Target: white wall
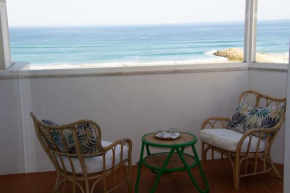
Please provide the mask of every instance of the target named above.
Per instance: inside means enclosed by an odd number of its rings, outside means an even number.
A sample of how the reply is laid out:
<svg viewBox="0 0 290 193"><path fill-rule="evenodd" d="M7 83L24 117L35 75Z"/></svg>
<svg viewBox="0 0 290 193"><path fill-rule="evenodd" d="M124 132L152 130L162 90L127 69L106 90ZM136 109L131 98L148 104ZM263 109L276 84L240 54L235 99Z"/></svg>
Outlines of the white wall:
<svg viewBox="0 0 290 193"><path fill-rule="evenodd" d="M103 139L111 141L125 137L131 138L133 142L133 160L135 164L139 157L141 136L145 133L175 127L183 131L191 132L198 135L203 119L212 116L230 116L237 104L240 93L248 89L253 89L275 97L286 97L286 82L287 74L283 72L255 71L228 71L226 72L212 72L164 74L117 76L89 77L43 78L31 78L0 80L0 103L1 113L0 120L1 124L0 147L0 174L52 170L52 166L37 140L29 113L31 110L39 117L50 119L61 124L70 122L85 118L95 120L102 128ZM275 162L283 164L284 129L282 129L273 147L273 157ZM200 151L200 146L198 142L196 150Z"/></svg>
<svg viewBox="0 0 290 193"><path fill-rule="evenodd" d="M230 116L238 101L238 97L241 92L247 89L248 71L231 71L227 72L216 72L144 75L118 76L93 77L45 78L20 79L20 87L18 88L17 80L0 80L1 96L0 104L10 113L0 116L0 122L5 126L1 127L1 138L5 140L5 144L9 144L13 141L12 146L7 145L7 150L1 147L0 152L6 160L0 159L0 173L11 173L40 171L53 169L49 161L40 146L35 134L29 112L33 111L37 116L53 120L58 123L67 123L80 119L87 118L96 121L102 128L103 139L113 141L119 138L128 137L133 140L133 160L135 164L139 156L141 136L148 132L175 127L181 130L198 134L203 120L210 116ZM23 113L23 124L21 120L21 109ZM199 143L196 148L200 151ZM1 139L1 146L4 144ZM20 93L16 90L20 88Z"/></svg>
<svg viewBox="0 0 290 193"><path fill-rule="evenodd" d="M252 70L250 71L249 72L249 84L248 89L250 89L255 90L273 97L280 98L286 98L287 82L287 72L269 71L258 71ZM284 163L284 144L285 126L283 125L277 136L277 137L272 147L272 155L274 162L282 164Z"/></svg>
<svg viewBox="0 0 290 193"><path fill-rule="evenodd" d="M0 174L14 172L23 172L23 164L24 160L22 127L21 110L21 106L19 92L19 83L17 79L12 80L0 80L0 141Z"/></svg>

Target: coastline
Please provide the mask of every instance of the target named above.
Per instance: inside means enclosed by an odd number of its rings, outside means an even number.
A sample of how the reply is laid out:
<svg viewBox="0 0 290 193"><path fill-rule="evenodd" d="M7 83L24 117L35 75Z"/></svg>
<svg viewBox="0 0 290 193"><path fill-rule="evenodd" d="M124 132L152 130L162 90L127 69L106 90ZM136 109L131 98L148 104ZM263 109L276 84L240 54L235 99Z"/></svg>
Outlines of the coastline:
<svg viewBox="0 0 290 193"><path fill-rule="evenodd" d="M150 66L167 66L173 65L171 66L178 65L190 65L194 64L213 63L223 63L228 61L228 59L223 57L214 57L216 58L200 59L185 60L171 61L166 61L146 62L118 62L98 63L93 63L73 64L34 64L30 65L29 69L31 70L35 70L56 69L68 69L87 68L100 68L121 67L129 67Z"/></svg>
<svg viewBox="0 0 290 193"><path fill-rule="evenodd" d="M211 58L201 59L184 60L172 61L167 61L145 62L114 62L92 63L72 64L66 63L68 64L34 64L30 65L29 70L40 70L63 69L70 69L99 68L122 67L128 67L151 66L155 66L188 65L199 64L214 63L237 62L243 62L243 50L239 48L229 48L229 49L207 52L206 54L211 56ZM269 54L257 52L256 57L256 62L265 63L288 63L289 59L289 54Z"/></svg>
<svg viewBox="0 0 290 193"><path fill-rule="evenodd" d="M288 63L289 61L289 53L284 53L286 54L280 53L282 54L277 53L273 54L266 53L256 52L256 62L265 63ZM214 53L212 53L216 56L227 58L230 61L243 61L243 49L237 48L228 48L230 49L220 50Z"/></svg>

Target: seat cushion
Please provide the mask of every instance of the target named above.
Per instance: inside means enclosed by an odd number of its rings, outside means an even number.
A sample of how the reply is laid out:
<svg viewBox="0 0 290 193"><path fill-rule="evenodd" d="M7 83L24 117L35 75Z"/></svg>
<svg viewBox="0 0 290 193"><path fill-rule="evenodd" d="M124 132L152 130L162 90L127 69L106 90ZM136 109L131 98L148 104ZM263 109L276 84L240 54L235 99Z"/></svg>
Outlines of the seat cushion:
<svg viewBox="0 0 290 193"><path fill-rule="evenodd" d="M103 170L103 158L102 156L99 156L95 157L85 157L84 160L86 167L88 173L94 173L99 172ZM106 161L106 169L109 169L113 167L113 154L112 150L111 150L107 152L105 157ZM72 158L72 160L76 174L83 174L80 162L78 158ZM119 145L118 144L115 150L115 165L119 164L120 163L121 155L121 146ZM67 171L72 173L72 171L68 157L62 156L63 161ZM128 149L125 145L123 148L123 160L127 159L128 157ZM105 141L101 141L103 147L110 145L112 142ZM58 157L59 164L61 165L61 161Z"/></svg>
<svg viewBox="0 0 290 193"><path fill-rule="evenodd" d="M232 130L226 129L205 129L200 131L200 135L199 136L200 140L204 142L219 148L234 152L235 152L239 141L242 138L243 134ZM256 152L256 150L259 138L253 136L252 139L250 148L249 152ZM241 152L247 152L247 148L249 143L249 137L244 140L244 141L242 145ZM265 147L265 143L262 139L259 148L259 152L264 151Z"/></svg>

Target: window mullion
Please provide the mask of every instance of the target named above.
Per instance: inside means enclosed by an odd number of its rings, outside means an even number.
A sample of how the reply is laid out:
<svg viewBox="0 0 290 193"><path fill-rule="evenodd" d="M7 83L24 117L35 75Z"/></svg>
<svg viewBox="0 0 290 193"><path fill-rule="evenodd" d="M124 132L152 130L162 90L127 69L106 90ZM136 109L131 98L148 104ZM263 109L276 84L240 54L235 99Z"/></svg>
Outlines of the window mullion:
<svg viewBox="0 0 290 193"><path fill-rule="evenodd" d="M4 0L0 0L0 70L4 70L10 67L11 65L10 45L9 33L8 26L7 10L6 5L6 1Z"/></svg>
<svg viewBox="0 0 290 193"><path fill-rule="evenodd" d="M256 39L257 19L257 8L258 0L247 0L246 3L245 25L245 38L244 43L245 41L244 50L244 62L249 62L247 63L255 62L256 50Z"/></svg>

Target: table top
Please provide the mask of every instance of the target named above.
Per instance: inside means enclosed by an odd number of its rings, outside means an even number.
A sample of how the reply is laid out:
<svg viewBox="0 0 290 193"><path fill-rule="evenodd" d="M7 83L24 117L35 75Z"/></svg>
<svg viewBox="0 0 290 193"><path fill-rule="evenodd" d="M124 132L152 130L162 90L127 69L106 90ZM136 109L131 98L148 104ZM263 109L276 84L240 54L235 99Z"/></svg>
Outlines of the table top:
<svg viewBox="0 0 290 193"><path fill-rule="evenodd" d="M165 147L182 146L188 146L193 144L197 142L197 138L194 134L182 132L179 133L181 134L180 138L173 140L163 140L157 139L154 137L156 134L156 132L152 132L154 133L145 134L142 138L142 142L151 146L161 147Z"/></svg>

